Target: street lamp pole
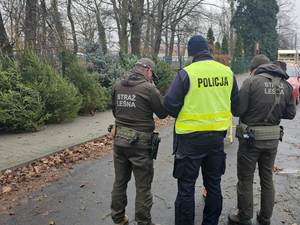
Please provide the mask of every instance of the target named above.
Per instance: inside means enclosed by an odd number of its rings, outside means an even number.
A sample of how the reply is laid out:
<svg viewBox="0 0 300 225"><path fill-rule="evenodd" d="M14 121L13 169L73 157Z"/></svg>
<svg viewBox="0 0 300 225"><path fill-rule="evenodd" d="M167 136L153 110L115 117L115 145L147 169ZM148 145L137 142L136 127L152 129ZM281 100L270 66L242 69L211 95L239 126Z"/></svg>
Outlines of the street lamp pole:
<svg viewBox="0 0 300 225"><path fill-rule="evenodd" d="M299 57L298 53L298 49L297 46L298 48L297 43L297 31L295 34L295 52L296 50L295 59L295 63L298 64Z"/></svg>

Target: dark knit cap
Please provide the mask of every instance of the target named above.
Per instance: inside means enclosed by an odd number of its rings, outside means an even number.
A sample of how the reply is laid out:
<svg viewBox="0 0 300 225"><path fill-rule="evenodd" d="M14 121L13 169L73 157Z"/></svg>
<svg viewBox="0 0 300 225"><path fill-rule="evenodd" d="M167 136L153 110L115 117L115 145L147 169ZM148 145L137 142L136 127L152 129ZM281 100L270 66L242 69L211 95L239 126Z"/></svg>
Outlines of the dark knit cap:
<svg viewBox="0 0 300 225"><path fill-rule="evenodd" d="M261 65L264 64L270 63L270 59L266 56L262 54L255 56L251 61L251 65L250 70L252 71Z"/></svg>
<svg viewBox="0 0 300 225"><path fill-rule="evenodd" d="M188 42L188 56L193 56L193 57L198 55L202 53L208 53L208 42L203 36L199 35L194 35L196 36L191 37L189 41Z"/></svg>

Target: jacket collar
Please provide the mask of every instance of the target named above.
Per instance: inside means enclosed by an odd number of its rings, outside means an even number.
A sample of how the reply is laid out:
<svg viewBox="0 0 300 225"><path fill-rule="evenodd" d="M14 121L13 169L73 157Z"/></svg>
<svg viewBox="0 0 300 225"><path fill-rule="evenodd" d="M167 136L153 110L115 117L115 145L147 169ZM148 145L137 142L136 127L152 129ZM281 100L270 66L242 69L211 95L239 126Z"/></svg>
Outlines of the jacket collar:
<svg viewBox="0 0 300 225"><path fill-rule="evenodd" d="M195 62L207 60L213 60L213 58L209 53L208 51L204 51L200 53L194 57L192 62L194 63Z"/></svg>

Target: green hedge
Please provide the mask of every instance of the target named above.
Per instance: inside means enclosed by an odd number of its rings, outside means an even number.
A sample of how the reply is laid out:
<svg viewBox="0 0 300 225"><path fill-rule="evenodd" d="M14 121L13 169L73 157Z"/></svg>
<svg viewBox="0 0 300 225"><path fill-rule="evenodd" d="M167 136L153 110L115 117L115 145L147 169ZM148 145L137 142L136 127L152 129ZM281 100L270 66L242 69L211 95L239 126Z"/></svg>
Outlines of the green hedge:
<svg viewBox="0 0 300 225"><path fill-rule="evenodd" d="M48 116L45 112L45 105L38 91L35 90L25 85L21 81L21 77L17 70L16 65L11 60L1 58L0 61L0 129L6 131L12 131L16 132L23 131L34 131L39 130L44 123Z"/></svg>
<svg viewBox="0 0 300 225"><path fill-rule="evenodd" d="M26 52L21 58L19 64L20 69L23 81L28 85L39 92L42 98L45 103L45 114L49 114L48 122L60 122L72 119L76 117L81 106L82 98L77 88L70 82L59 74L48 64L43 61L34 54Z"/></svg>
<svg viewBox="0 0 300 225"><path fill-rule="evenodd" d="M67 54L65 62L65 72L64 76L68 79L77 87L83 98L80 110L81 113L87 113L94 114L95 110L102 111L107 108L109 97L104 87L103 89L97 79L97 73L90 73L87 69L85 65L78 60L75 56L71 54Z"/></svg>
<svg viewBox="0 0 300 225"><path fill-rule="evenodd" d="M64 54L63 67L64 74L60 74L49 64L33 53L26 52L16 61L5 59L0 59L0 130L9 131L34 131L38 130L46 123L55 123L73 119L80 113L88 113L93 114L97 111L103 111L109 107L110 97L110 90L112 85L116 79L120 79L124 74L132 68L138 59L136 56L132 56L124 57L122 60L115 56L103 55L96 53L87 56L87 61L80 60L74 55L70 53ZM157 60L155 71L158 76L156 84L160 91L164 94L173 79L176 73L167 62Z"/></svg>
<svg viewBox="0 0 300 225"><path fill-rule="evenodd" d="M155 72L158 78L157 82L156 80L156 85L159 90L160 90L162 94L166 94L165 93L173 80L176 73L172 68L171 65L164 61L160 61L159 59L156 64Z"/></svg>
<svg viewBox="0 0 300 225"><path fill-rule="evenodd" d="M134 55L126 55L126 57L124 56L121 60L119 57L110 55L103 55L101 51L97 50L95 52L91 52L87 54L87 62L89 66L90 64L90 69L98 74L97 80L98 79L102 87L104 87L108 89L110 89L116 80L122 77L126 71L130 70L134 65L137 62L138 58Z"/></svg>
<svg viewBox="0 0 300 225"><path fill-rule="evenodd" d="M97 49L92 52L88 52L86 60L89 67L90 71L93 71L97 73L98 79L101 85L109 90L113 84L116 80L122 78L125 73L133 68L134 64L138 61L138 57L134 55L127 55L120 58L116 56L108 55L103 55L102 52ZM156 59L156 66L155 71L158 76L158 80L156 82L157 87L159 88L162 93L166 93L165 92L174 78L176 72L172 69L171 65L164 61Z"/></svg>

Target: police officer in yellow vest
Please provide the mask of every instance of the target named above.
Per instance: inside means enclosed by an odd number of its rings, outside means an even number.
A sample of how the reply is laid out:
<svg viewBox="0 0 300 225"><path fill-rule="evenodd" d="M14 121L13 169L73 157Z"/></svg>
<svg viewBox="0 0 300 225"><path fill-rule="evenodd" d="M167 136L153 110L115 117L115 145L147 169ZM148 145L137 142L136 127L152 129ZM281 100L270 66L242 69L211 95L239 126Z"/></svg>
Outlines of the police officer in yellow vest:
<svg viewBox="0 0 300 225"><path fill-rule="evenodd" d="M176 118L174 137L174 144L173 148L175 157L173 176L177 179L178 187L178 192L175 204L175 225L194 225L195 205L194 195L195 191L195 184L201 167L203 179L203 183L208 193L205 202L202 225L217 225L222 209L222 197L220 184L221 178L225 171L225 166L224 139L227 129L231 123L232 112L237 104L238 98L238 88L232 72L228 67L213 60L208 51L208 43L206 39L200 35L195 35L188 42L188 55L193 58L192 64L179 71L171 85L165 97L164 105L169 114Z"/></svg>

